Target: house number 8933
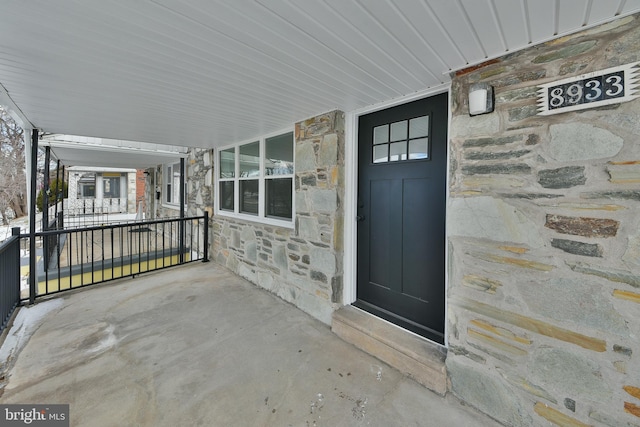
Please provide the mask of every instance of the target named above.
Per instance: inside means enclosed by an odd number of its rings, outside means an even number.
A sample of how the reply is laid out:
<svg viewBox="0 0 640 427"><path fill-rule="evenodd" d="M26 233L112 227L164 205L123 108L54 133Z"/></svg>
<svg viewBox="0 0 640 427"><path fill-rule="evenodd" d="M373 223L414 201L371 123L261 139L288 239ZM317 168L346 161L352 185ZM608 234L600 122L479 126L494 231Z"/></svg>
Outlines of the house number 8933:
<svg viewBox="0 0 640 427"><path fill-rule="evenodd" d="M624 97L625 88L624 83L624 72L618 72L595 78L582 80L574 83L560 85L548 89L549 93L549 109L560 108L568 106L599 101L613 98Z"/></svg>
<svg viewBox="0 0 640 427"><path fill-rule="evenodd" d="M539 114L543 115L554 114L562 112L588 108L631 100L636 97L637 80L637 63L602 71L543 85L539 91Z"/></svg>

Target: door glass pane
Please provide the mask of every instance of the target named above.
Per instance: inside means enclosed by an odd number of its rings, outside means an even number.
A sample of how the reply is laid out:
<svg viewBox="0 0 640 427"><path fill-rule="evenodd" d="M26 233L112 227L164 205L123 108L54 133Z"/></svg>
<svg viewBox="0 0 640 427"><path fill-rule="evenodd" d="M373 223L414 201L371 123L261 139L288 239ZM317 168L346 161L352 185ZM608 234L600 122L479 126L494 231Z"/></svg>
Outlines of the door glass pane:
<svg viewBox="0 0 640 427"><path fill-rule="evenodd" d="M259 176L260 166L260 151L259 142L255 142L246 144L239 147L240 155L240 171L239 173L240 177L250 177Z"/></svg>
<svg viewBox="0 0 640 427"><path fill-rule="evenodd" d="M428 136L429 124L429 116L423 116L417 118L411 119L410 122L409 138L414 139L412 138L417 138L424 137Z"/></svg>
<svg viewBox="0 0 640 427"><path fill-rule="evenodd" d="M269 179L265 180L266 196L265 200L266 204L265 211L267 217L275 217L291 219L292 217L292 178L281 178L277 179Z"/></svg>
<svg viewBox="0 0 640 427"><path fill-rule="evenodd" d="M220 178L235 178L235 148L230 148L225 150L220 151Z"/></svg>
<svg viewBox="0 0 640 427"><path fill-rule="evenodd" d="M120 198L120 177L103 177L103 198Z"/></svg>
<svg viewBox="0 0 640 427"><path fill-rule="evenodd" d="M234 211L234 181L220 181L220 190L219 194L220 202L219 208L222 210Z"/></svg>
<svg viewBox="0 0 640 427"><path fill-rule="evenodd" d="M388 144L384 144L382 145L378 145L373 147L373 163L378 163L387 162L388 160Z"/></svg>
<svg viewBox="0 0 640 427"><path fill-rule="evenodd" d="M266 153L265 158L265 175L290 175L294 173L293 158L293 133L289 133L266 139L265 144L265 149Z"/></svg>
<svg viewBox="0 0 640 427"><path fill-rule="evenodd" d="M411 140L409 143L409 159L424 159L428 158L428 138L421 138L419 139Z"/></svg>
<svg viewBox="0 0 640 427"><path fill-rule="evenodd" d="M399 122L393 123L391 125L391 141L407 140L407 120Z"/></svg>
<svg viewBox="0 0 640 427"><path fill-rule="evenodd" d="M240 186L240 212L254 214L258 215L258 180L239 180Z"/></svg>
<svg viewBox="0 0 640 427"><path fill-rule="evenodd" d="M406 149L406 141L399 142L390 144L390 148L389 161L393 161L406 160L407 156Z"/></svg>
<svg viewBox="0 0 640 427"><path fill-rule="evenodd" d="M389 134L388 136L389 129L389 125L382 125L384 126L379 126L374 128L374 139L373 143L378 144L385 143L389 141Z"/></svg>

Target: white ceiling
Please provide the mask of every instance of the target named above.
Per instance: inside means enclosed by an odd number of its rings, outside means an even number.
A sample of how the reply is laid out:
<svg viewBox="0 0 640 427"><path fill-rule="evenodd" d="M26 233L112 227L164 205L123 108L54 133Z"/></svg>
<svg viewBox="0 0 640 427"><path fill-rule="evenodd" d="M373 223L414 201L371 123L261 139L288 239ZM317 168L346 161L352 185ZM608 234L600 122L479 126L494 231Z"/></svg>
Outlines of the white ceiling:
<svg viewBox="0 0 640 427"><path fill-rule="evenodd" d="M40 140L39 145L44 147L49 146L55 159L60 159L64 165L73 165L107 167L117 166L121 168L130 168L137 169L150 168L160 164L174 162L181 157L186 157L187 148L183 147L133 141L107 139L55 134L53 135L46 135Z"/></svg>
<svg viewBox="0 0 640 427"><path fill-rule="evenodd" d="M0 97L36 127L51 133L70 134L188 146L213 147L254 138L263 134L290 128L295 122L337 108L348 112L449 82L448 73L518 49L639 11L640 0L139 0L3 0L0 21Z"/></svg>

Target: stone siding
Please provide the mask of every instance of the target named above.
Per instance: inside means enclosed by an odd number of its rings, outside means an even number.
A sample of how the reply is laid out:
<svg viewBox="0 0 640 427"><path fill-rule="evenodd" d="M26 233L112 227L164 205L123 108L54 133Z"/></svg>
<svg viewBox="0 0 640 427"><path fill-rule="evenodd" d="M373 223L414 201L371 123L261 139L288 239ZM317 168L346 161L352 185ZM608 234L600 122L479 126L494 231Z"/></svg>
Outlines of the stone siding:
<svg viewBox="0 0 640 427"><path fill-rule="evenodd" d="M213 242L212 259L259 286L274 293L329 325L333 310L342 303L343 277L344 123L344 113L336 111L297 123L295 127L295 229L286 228L232 219L218 215L213 218Z"/></svg>
<svg viewBox="0 0 640 427"><path fill-rule="evenodd" d="M185 161L186 204L185 213L186 217L203 216L205 211L209 212L210 221L207 231L209 235L209 250L212 244L213 235L211 226L213 214L213 149L191 148ZM163 204L164 190L163 179L164 165L158 165L154 168L147 169L148 174L145 179L144 191L145 195L145 211L146 219L175 218L180 216L179 206ZM193 244L199 244L199 248L192 248L202 254L204 250L204 239L194 237ZM186 227L186 241L191 241L190 237L191 227ZM156 201L156 187L160 187L161 198ZM180 159L174 159L167 163L176 163ZM177 236L177 228L172 231ZM196 232L196 223L192 229ZM205 224L200 223L201 227Z"/></svg>
<svg viewBox="0 0 640 427"><path fill-rule="evenodd" d="M549 425L640 426L640 222L640 100L610 106L547 116L536 116L537 85L640 60L640 17L634 16L521 51L453 75L452 96L450 195L448 207L449 275L448 303L449 351L447 366L453 393L509 426ZM495 88L496 112L470 118L466 103L469 84L485 81Z"/></svg>

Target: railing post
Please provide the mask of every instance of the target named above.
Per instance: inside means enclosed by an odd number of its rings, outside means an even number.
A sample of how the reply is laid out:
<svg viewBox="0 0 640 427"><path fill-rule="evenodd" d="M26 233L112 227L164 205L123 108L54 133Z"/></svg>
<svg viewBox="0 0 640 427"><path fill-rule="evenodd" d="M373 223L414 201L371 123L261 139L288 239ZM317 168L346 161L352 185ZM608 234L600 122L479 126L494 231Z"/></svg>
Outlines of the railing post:
<svg viewBox="0 0 640 427"><path fill-rule="evenodd" d="M16 253L17 251L16 270L16 274L14 275L16 290L16 301L20 301L20 251L21 243L19 237L21 233L21 227L12 227L12 236L16 236L18 240L16 241L17 248Z"/></svg>
<svg viewBox="0 0 640 427"><path fill-rule="evenodd" d="M208 257L209 245L209 213L206 209L204 212L204 219L203 242L204 246L203 251L203 261L201 262L207 262L209 261Z"/></svg>

